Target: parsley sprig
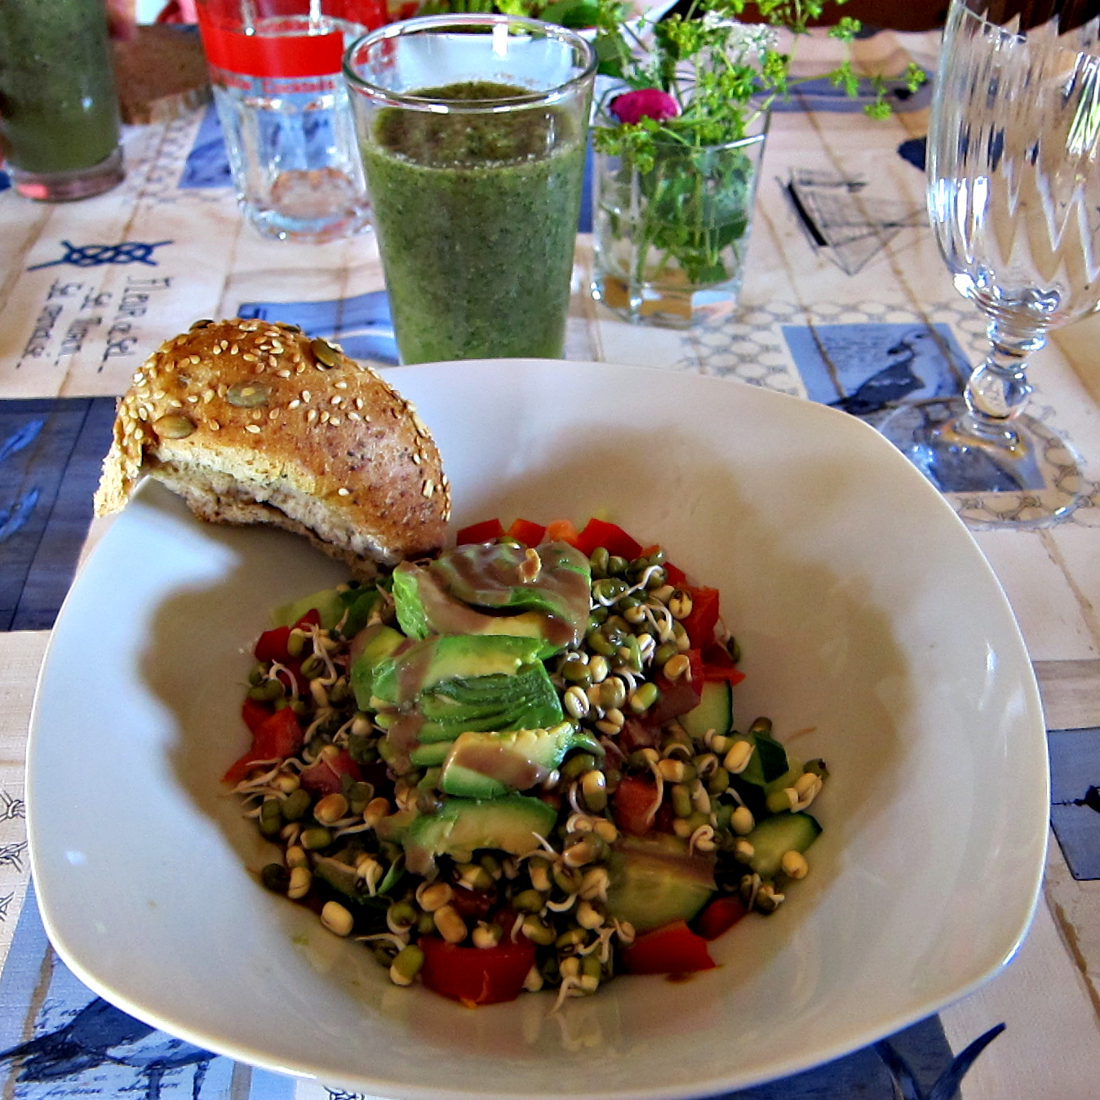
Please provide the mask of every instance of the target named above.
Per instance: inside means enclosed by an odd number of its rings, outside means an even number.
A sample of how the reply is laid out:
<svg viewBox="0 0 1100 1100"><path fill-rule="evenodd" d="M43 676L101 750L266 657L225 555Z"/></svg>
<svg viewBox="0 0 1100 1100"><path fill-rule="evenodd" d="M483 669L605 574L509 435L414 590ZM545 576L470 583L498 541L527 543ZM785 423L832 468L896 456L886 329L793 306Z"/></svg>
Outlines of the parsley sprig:
<svg viewBox="0 0 1100 1100"><path fill-rule="evenodd" d="M637 123L601 126L597 130L598 149L613 151L620 141L633 150L648 141L629 130L639 127L654 140L660 139L700 146L719 144L739 140L778 97L786 97L798 82L789 75L793 54L780 50L777 30L786 30L796 42L826 10L828 0L759 0L758 9L765 22L745 25L739 21L747 0L694 0L686 14L674 14L656 23L632 20L630 0L597 0L596 46L601 72L631 89L654 87L675 96L682 114L655 127ZM825 75L836 86L855 98L863 85L847 59ZM888 84L879 76L869 78L874 97L864 110L874 118L889 116ZM858 20L843 16L828 31L829 37L849 44L862 28ZM903 80L912 91L925 79L921 68L911 63ZM846 0L831 0L838 6Z"/></svg>
<svg viewBox="0 0 1100 1100"><path fill-rule="evenodd" d="M678 267L689 282L699 285L727 279L725 250L745 233L753 194L753 166L749 152L739 147L723 149L755 132L776 99L788 96L798 82L789 74L793 54L780 48L780 30L793 45L824 14L828 0L758 0L763 23L740 23L746 0L694 0L684 15L674 14L656 22L633 20L630 0L597 0L595 45L602 75L613 78L613 86L603 97L593 131L595 150L620 158L624 171L636 170L644 205L641 221L633 229L639 264L661 254L663 267ZM614 102L625 92L658 89L676 102L658 117L617 117ZM864 86L847 59L826 75L832 84L855 98ZM889 115L888 85L880 78L871 78L873 97L864 110L875 119ZM849 44L861 29L859 21L843 16L827 31L830 37ZM904 78L911 91L925 79L922 70L911 64ZM655 278L651 267L645 278Z"/></svg>

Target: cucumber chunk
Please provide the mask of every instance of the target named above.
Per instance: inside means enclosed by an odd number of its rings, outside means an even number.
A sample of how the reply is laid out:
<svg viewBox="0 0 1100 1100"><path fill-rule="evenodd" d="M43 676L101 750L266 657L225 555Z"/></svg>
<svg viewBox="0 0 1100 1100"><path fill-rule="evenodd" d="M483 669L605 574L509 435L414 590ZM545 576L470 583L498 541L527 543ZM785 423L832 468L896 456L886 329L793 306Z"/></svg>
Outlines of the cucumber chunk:
<svg viewBox="0 0 1100 1100"><path fill-rule="evenodd" d="M685 730L694 737L701 740L710 729L719 735L729 734L733 724L732 691L730 683L726 680L704 681L699 703L691 710L679 717L679 721Z"/></svg>
<svg viewBox="0 0 1100 1100"><path fill-rule="evenodd" d="M773 879L779 873L782 856L787 851L805 852L822 831L820 824L812 815L804 812L776 814L759 822L746 838L753 845L754 853L749 865L750 869L760 875L763 880Z"/></svg>
<svg viewBox="0 0 1100 1100"><path fill-rule="evenodd" d="M644 838L622 838L613 850L608 864L611 877L607 901L608 914L630 922L639 934L678 920L691 920L703 907L714 892L713 860L697 854L689 856L686 841L666 834L655 834Z"/></svg>

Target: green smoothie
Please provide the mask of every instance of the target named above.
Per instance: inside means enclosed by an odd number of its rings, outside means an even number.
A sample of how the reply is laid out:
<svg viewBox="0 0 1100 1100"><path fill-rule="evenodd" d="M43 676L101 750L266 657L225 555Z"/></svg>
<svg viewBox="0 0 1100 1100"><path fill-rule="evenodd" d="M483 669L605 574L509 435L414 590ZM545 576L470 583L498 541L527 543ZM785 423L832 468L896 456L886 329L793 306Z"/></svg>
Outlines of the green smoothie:
<svg viewBox="0 0 1100 1100"><path fill-rule="evenodd" d="M103 0L1 0L0 5L0 149L11 164L31 174L62 172L94 166L107 159L117 146L119 135L118 105Z"/></svg>
<svg viewBox="0 0 1100 1100"><path fill-rule="evenodd" d="M364 144L364 161L397 341L403 362L498 357L561 357L584 169L584 135L574 116L544 103L497 113L442 114L392 107L383 109L376 119L371 142ZM417 92L431 99L461 100L511 98L525 90L505 85L472 82Z"/></svg>

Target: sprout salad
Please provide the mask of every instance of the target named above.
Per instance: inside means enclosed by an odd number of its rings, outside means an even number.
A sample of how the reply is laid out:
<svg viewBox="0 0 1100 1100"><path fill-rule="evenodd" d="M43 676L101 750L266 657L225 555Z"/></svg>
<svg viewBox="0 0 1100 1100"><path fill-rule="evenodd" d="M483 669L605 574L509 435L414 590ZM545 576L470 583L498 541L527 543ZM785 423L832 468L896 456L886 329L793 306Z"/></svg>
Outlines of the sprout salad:
<svg viewBox="0 0 1100 1100"><path fill-rule="evenodd" d="M806 851L822 830L809 810L827 777L823 761L790 758L766 718L734 724L739 650L720 618L718 592L690 583L657 546L644 546L614 524L592 519L581 531L566 521L546 527L520 520L506 529L497 520L460 531L456 546L429 560L402 563L370 585L353 582L309 596L277 612L277 625L258 638L243 715L253 743L224 776L263 835L283 850L261 871L264 886L314 909L327 929L371 949L398 986L417 982L468 1005L510 1000L525 990L555 989L558 1000L591 994L620 973L686 973L714 967L708 944L749 912L773 913L808 870Z"/></svg>

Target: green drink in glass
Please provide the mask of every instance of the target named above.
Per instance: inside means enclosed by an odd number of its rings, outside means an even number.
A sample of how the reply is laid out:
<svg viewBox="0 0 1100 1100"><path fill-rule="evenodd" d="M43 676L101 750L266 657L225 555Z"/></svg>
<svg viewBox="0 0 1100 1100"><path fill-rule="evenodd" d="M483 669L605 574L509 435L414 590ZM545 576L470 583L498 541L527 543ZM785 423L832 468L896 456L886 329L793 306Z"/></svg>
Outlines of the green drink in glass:
<svg viewBox="0 0 1100 1100"><path fill-rule="evenodd" d="M583 179L588 116L595 62L587 42L563 28L511 16L445 16L416 19L380 29L352 46L345 63L360 136L377 237L402 363L504 357L558 357L562 356Z"/></svg>
<svg viewBox="0 0 1100 1100"><path fill-rule="evenodd" d="M61 201L89 197L115 186L123 178L118 105L104 0L4 0L0 5L0 151L17 190L32 200Z"/></svg>

